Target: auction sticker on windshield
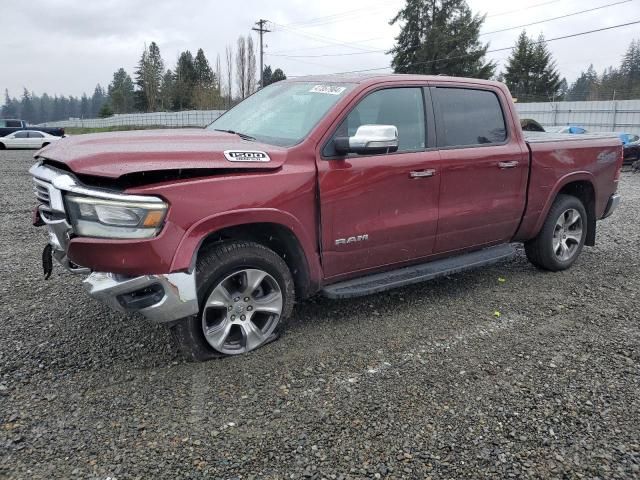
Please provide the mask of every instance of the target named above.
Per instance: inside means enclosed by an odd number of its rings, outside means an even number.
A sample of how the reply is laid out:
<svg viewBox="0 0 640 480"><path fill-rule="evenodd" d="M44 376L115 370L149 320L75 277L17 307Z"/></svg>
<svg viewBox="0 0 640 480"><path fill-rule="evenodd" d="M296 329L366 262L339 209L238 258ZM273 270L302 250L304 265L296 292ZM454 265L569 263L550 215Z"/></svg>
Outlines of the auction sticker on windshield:
<svg viewBox="0 0 640 480"><path fill-rule="evenodd" d="M346 89L346 87L337 86L331 85L316 85L308 91L311 93L320 93L334 95L339 95L343 93Z"/></svg>

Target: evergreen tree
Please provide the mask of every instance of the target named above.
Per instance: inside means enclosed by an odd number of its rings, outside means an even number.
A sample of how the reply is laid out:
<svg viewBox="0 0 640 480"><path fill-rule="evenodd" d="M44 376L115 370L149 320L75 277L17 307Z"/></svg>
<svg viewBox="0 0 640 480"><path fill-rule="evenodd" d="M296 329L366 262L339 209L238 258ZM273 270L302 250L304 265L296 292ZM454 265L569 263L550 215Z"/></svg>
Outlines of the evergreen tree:
<svg viewBox="0 0 640 480"><path fill-rule="evenodd" d="M145 47L140 60L138 64L138 68L135 73L136 77L136 85L139 87L143 101L144 108L150 112L156 111L157 107L161 83L164 72L164 63L161 56L159 48L155 42L151 42L148 48Z"/></svg>
<svg viewBox="0 0 640 480"><path fill-rule="evenodd" d="M99 83L95 88L91 100L91 117L97 117L99 112L106 100L106 95L104 89ZM54 100L54 104L57 98L57 96ZM54 112L56 109L54 105Z"/></svg>
<svg viewBox="0 0 640 480"><path fill-rule="evenodd" d="M86 118L91 116L91 109L90 102L85 92L82 96L81 98L80 109L80 117L82 118Z"/></svg>
<svg viewBox="0 0 640 480"><path fill-rule="evenodd" d="M31 93L24 87L21 103L21 115L22 119L29 123L35 122L35 117L36 113Z"/></svg>
<svg viewBox="0 0 640 480"><path fill-rule="evenodd" d="M592 63L586 71L583 71L576 81L572 85L567 95L567 99L573 101L577 101L594 100L598 98L597 96L598 92L599 82L598 76Z"/></svg>
<svg viewBox="0 0 640 480"><path fill-rule="evenodd" d="M199 49L194 60L195 82L192 101L195 108L200 109L211 109L218 105L220 97L220 93L217 87L217 79L202 49Z"/></svg>
<svg viewBox="0 0 640 480"><path fill-rule="evenodd" d="M114 73L112 82L109 84L108 91L110 106L114 113L127 113L133 111L134 103L134 85L131 78L123 68L121 68Z"/></svg>
<svg viewBox="0 0 640 480"><path fill-rule="evenodd" d="M161 85L159 103L160 101L160 109L163 111L167 111L171 109L173 105L174 92L175 86L175 76L170 68L166 72L163 77Z"/></svg>
<svg viewBox="0 0 640 480"><path fill-rule="evenodd" d="M268 85L272 83L271 80L273 73L270 65L266 65L263 70L263 76L262 74L263 79L263 83L262 87L268 86Z"/></svg>
<svg viewBox="0 0 640 480"><path fill-rule="evenodd" d="M505 67L504 80L513 96L523 101L549 101L557 97L560 91L560 79L554 61L542 35L535 41L531 40L524 30L518 38Z"/></svg>
<svg viewBox="0 0 640 480"><path fill-rule="evenodd" d="M624 83L625 93L625 98L637 98L640 94L640 39L631 42L623 58L620 69L620 73Z"/></svg>
<svg viewBox="0 0 640 480"><path fill-rule="evenodd" d="M196 75L193 56L188 50L181 53L178 60L175 71L175 76L174 105L174 109L181 110L192 108L192 102L193 92L196 82Z"/></svg>
<svg viewBox="0 0 640 480"><path fill-rule="evenodd" d="M473 15L465 0L406 0L405 7L391 20L391 24L401 23L401 31L396 40L396 46L389 52L393 55L392 66L397 73L443 74L483 78L493 77L496 63L483 61L489 44L482 45L479 39L480 29L484 21L485 16Z"/></svg>
<svg viewBox="0 0 640 480"><path fill-rule="evenodd" d="M274 83L282 80L286 80L286 78L287 78L282 69L278 68L276 68L273 73L271 77L271 83Z"/></svg>
<svg viewBox="0 0 640 480"><path fill-rule="evenodd" d="M19 118L19 106L17 101L15 98L11 98L9 94L8 89L5 89L5 101L1 111L3 118Z"/></svg>

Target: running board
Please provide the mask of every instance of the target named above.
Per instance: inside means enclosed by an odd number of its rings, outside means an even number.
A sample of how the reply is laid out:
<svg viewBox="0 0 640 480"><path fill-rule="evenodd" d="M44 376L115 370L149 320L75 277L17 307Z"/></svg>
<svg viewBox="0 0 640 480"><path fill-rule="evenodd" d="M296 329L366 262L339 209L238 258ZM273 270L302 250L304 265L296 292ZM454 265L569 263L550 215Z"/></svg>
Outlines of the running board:
<svg viewBox="0 0 640 480"><path fill-rule="evenodd" d="M426 281L479 267L493 264L513 258L516 252L514 247L509 243L456 256L376 274L366 276L329 285L322 290L323 295L332 299L359 297L395 288Z"/></svg>

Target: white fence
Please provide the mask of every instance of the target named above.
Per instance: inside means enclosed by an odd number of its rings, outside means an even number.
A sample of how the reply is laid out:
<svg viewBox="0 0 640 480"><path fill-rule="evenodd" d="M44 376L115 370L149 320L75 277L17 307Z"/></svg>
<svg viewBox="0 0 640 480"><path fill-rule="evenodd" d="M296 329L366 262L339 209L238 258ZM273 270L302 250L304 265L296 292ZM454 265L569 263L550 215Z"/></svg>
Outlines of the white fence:
<svg viewBox="0 0 640 480"><path fill-rule="evenodd" d="M627 131L633 133L640 133L640 100L623 100L619 101L560 102L538 103L516 103L517 110L521 118L532 118L546 127L569 125L577 125L582 126L592 131ZM118 114L111 117L100 119L72 119L42 124L42 126L77 127L94 128L130 126L201 127L208 125L225 111L219 110L202 111L163 112L128 114Z"/></svg>
<svg viewBox="0 0 640 480"><path fill-rule="evenodd" d="M597 132L616 131L635 133L640 133L640 100L622 100L618 101L551 102L547 103L515 103L521 119L527 118L534 119L545 127L572 125L582 126L591 131Z"/></svg>
<svg viewBox="0 0 640 480"><path fill-rule="evenodd" d="M144 113L118 114L106 118L86 119L74 118L67 120L43 123L39 126L71 128L69 127L88 128L99 128L129 126L139 126L190 127L204 127L220 116L225 110L201 110L197 111L163 112Z"/></svg>

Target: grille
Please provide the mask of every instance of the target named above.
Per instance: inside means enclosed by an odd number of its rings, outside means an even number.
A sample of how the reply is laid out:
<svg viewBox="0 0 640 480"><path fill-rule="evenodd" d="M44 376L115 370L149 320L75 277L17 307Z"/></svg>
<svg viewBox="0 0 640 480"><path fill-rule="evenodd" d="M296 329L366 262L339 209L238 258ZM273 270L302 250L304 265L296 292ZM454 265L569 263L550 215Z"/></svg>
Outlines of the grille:
<svg viewBox="0 0 640 480"><path fill-rule="evenodd" d="M34 183L34 187L33 187L35 195L38 201L45 206L50 207L49 183L39 179L33 178Z"/></svg>

